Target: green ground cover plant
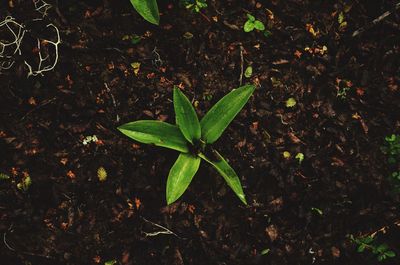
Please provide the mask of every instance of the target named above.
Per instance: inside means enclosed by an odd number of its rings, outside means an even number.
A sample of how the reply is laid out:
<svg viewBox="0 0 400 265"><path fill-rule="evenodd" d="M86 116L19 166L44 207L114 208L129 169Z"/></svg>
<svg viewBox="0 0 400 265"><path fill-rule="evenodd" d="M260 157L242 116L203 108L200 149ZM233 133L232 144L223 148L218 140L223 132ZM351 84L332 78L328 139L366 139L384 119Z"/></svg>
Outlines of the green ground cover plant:
<svg viewBox="0 0 400 265"><path fill-rule="evenodd" d="M384 244L379 244L375 242L375 238L372 236L359 237L357 238L352 235L350 235L350 239L353 243L357 245L357 252L363 252L367 250L373 253L380 262L385 260L388 258L393 258L397 255L394 251L390 250L388 245L383 243Z"/></svg>
<svg viewBox="0 0 400 265"><path fill-rule="evenodd" d="M246 85L233 90L216 103L206 114L200 121L191 103L188 99L179 89L175 87L173 93L173 99L176 118L176 125L154 120L143 120L131 122L122 125L117 129L127 136L139 142L169 148L180 152L179 156L169 173L167 181L166 193L167 205L175 202L186 190L199 168L201 160L205 160L215 168L243 203L247 204L240 180L236 173L220 153L211 146L217 140L246 103L256 88L252 85Z"/></svg>

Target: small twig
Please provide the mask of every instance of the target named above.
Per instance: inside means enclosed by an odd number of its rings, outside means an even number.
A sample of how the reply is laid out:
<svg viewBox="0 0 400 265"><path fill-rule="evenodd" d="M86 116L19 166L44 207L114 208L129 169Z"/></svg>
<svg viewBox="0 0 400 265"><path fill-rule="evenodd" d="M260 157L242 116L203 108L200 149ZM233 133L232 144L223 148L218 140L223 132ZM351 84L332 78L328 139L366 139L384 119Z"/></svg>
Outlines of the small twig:
<svg viewBox="0 0 400 265"><path fill-rule="evenodd" d="M6 237L6 232L4 232L3 235L3 242L6 247L10 250L13 251L17 251L15 249L10 246L7 242Z"/></svg>
<svg viewBox="0 0 400 265"><path fill-rule="evenodd" d="M56 100L56 97L52 97L54 98L47 100L43 102L39 105L26 113L21 119L21 121L23 120L29 115L33 112L51 103Z"/></svg>
<svg viewBox="0 0 400 265"><path fill-rule="evenodd" d="M114 108L116 112L117 112L117 107L116 101L113 94L112 93L107 83L104 83L104 85L108 93L110 94ZM119 122L120 119L118 113L117 113L116 114L116 122Z"/></svg>
<svg viewBox="0 0 400 265"><path fill-rule="evenodd" d="M199 14L206 20L210 23L211 23L211 20L204 14L200 11L199 10Z"/></svg>
<svg viewBox="0 0 400 265"><path fill-rule="evenodd" d="M355 37L362 33L371 28L377 24L382 21L387 17L393 13L397 10L400 9L400 2L398 3L397 3L393 9L394 10L384 12L382 15L375 19L371 22L365 26L353 32L352 37Z"/></svg>
<svg viewBox="0 0 400 265"><path fill-rule="evenodd" d="M177 238L181 238L178 235L169 229L165 227L151 221L146 219L147 218L141 217L144 221L153 225L163 230L159 231L153 232L142 232L144 233L146 237L151 237L156 236L162 234L173 235L177 237Z"/></svg>
<svg viewBox="0 0 400 265"><path fill-rule="evenodd" d="M243 53L244 49L242 43L239 43L240 47L240 52L241 66L241 70L239 80L240 86L242 86L243 79L244 65L244 60Z"/></svg>

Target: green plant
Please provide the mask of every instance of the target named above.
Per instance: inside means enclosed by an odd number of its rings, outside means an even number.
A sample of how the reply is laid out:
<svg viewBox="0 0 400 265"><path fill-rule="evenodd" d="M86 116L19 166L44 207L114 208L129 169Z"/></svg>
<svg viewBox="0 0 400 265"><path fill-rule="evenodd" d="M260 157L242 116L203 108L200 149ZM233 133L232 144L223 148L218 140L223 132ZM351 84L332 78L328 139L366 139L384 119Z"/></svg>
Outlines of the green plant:
<svg viewBox="0 0 400 265"><path fill-rule="evenodd" d="M396 163L396 161L398 161L400 157L400 135L397 135L393 134L389 136L386 136L385 138L386 144L382 147L382 151L387 155L388 155L388 162L392 164Z"/></svg>
<svg viewBox="0 0 400 265"><path fill-rule="evenodd" d="M350 235L350 240L357 245L357 252L363 252L366 250L368 250L375 254L378 260L378 261L382 261L388 258L392 258L396 256L396 254L394 251L390 250L387 244L377 244L375 241L374 243L375 239L373 236L368 236L356 238L352 235Z"/></svg>
<svg viewBox="0 0 400 265"><path fill-rule="evenodd" d="M265 30L265 26L262 21L256 20L256 19L253 15L249 14L247 14L247 18L248 18L243 27L243 28L245 32L250 32L254 30L255 29L260 31L264 31Z"/></svg>
<svg viewBox="0 0 400 265"><path fill-rule="evenodd" d="M392 174L390 176L389 181L392 186L392 189L394 193L400 193L400 171L395 171L397 172L392 172Z"/></svg>
<svg viewBox="0 0 400 265"><path fill-rule="evenodd" d="M191 12L195 12L199 13L201 10L202 9L206 8L207 6L206 0L180 0L181 4L187 9L193 11Z"/></svg>
<svg viewBox="0 0 400 265"><path fill-rule="evenodd" d="M122 133L131 138L142 143L151 144L176 150L180 152L179 156L169 173L167 180L166 195L167 203L170 204L176 201L185 191L188 187L199 167L202 159L212 165L220 174L243 203L247 204L243 190L238 176L228 163L211 145L221 136L223 132L246 103L256 87L252 85L245 85L232 91L226 95L213 106L200 121L192 105L188 99L179 89L175 87L173 93L173 99L176 118L176 126L165 122L150 120L142 120L124 124L118 128Z"/></svg>
<svg viewBox="0 0 400 265"><path fill-rule="evenodd" d="M157 2L156 0L130 0L131 3L135 9L144 19L153 24L158 25L159 25L159 21L160 17L159 16L159 12Z"/></svg>

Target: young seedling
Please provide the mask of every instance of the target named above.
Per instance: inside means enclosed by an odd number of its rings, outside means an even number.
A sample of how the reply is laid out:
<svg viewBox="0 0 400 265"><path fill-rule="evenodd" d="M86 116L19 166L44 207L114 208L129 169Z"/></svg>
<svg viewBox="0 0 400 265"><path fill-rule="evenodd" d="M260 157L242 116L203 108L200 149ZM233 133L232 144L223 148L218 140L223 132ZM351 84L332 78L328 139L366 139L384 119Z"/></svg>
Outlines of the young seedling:
<svg viewBox="0 0 400 265"><path fill-rule="evenodd" d="M165 122L150 120L141 120L124 124L117 128L125 135L139 142L147 144L151 144L176 150L180 152L179 156L169 173L167 180L166 194L167 204L173 203L185 192L197 171L200 165L201 160L205 160L215 168L243 203L247 204L243 190L238 176L222 155L211 146L217 140L246 103L256 88L252 85L246 85L233 90L226 95L212 107L200 121L192 105L188 99L178 88L174 88L173 95L174 108L176 117L176 126Z"/></svg>
<svg viewBox="0 0 400 265"><path fill-rule="evenodd" d="M182 0L180 1L183 6L185 6L185 8L192 11L193 12L199 13L202 9L206 8L207 6L206 0Z"/></svg>
<svg viewBox="0 0 400 265"><path fill-rule="evenodd" d="M375 241L374 243L375 239L373 236L369 236L356 238L352 235L350 235L350 240L357 245L357 252L363 252L366 250L368 250L375 254L377 258L380 262L388 258L392 258L396 256L396 254L394 251L390 250L388 245L386 244L377 244Z"/></svg>
<svg viewBox="0 0 400 265"><path fill-rule="evenodd" d="M247 14L247 18L248 18L243 27L244 31L246 32L250 32L254 30L255 29L260 31L264 31L265 29L265 27L262 21L256 20L256 19L253 15L249 14Z"/></svg>
<svg viewBox="0 0 400 265"><path fill-rule="evenodd" d="M396 163L396 161L400 160L400 135L397 135L393 134L389 136L387 136L385 137L386 145L382 147L382 151L387 155L388 155L388 162L392 164Z"/></svg>

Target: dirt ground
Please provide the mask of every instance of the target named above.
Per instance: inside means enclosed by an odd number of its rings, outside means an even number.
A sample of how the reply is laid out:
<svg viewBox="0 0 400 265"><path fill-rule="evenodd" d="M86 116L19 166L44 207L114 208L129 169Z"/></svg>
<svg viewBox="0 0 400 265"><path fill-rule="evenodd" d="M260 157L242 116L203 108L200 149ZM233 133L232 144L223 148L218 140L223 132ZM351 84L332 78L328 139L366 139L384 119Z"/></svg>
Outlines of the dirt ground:
<svg viewBox="0 0 400 265"><path fill-rule="evenodd" d="M358 253L357 246L348 237L375 235L376 242L387 244L397 255L381 264L400 264L400 197L392 192L388 177L392 170L381 150L386 136L400 131L400 9L394 10L398 1L324 1L320 0L224 1L208 0L208 7L199 13L192 13L174 1L158 1L161 14L160 27L147 23L134 11L129 1L97 1L48 1L51 6L44 15L36 11L32 1L5 1L0 6L0 20L11 15L28 29L21 45L22 53L13 56L14 66L0 72L0 172L10 177L0 181L0 263L5 265L28 264L114 264L217 264L241 265L254 264L378 264L376 256L369 251ZM249 205L243 206L220 176L204 163L184 196L171 206L166 206L165 195L166 177L178 154L174 151L133 142L117 131L116 127L126 122L143 119L156 119L174 123L172 91L174 85L178 85L195 104L200 117L226 93L239 86L243 69L250 65L254 71L251 77L242 76L242 83L254 83L257 87L253 96L216 144L217 149L225 156L241 178ZM56 35L50 24L58 28L62 43L58 45L59 58L54 69L29 78L25 60L36 67L38 60L37 38L55 41ZM269 36L257 31L246 33L242 30L249 12L266 25ZM100 167L107 171L107 180L100 182L97 172ZM373 25L372 21L388 10L393 13ZM42 42L45 49L54 57L54 47ZM284 102L293 97L297 104L288 108ZM25 188L20 186L29 174L31 185ZM305 156L301 164L295 157L299 152ZM285 151L290 153L290 158L282 156Z"/></svg>

